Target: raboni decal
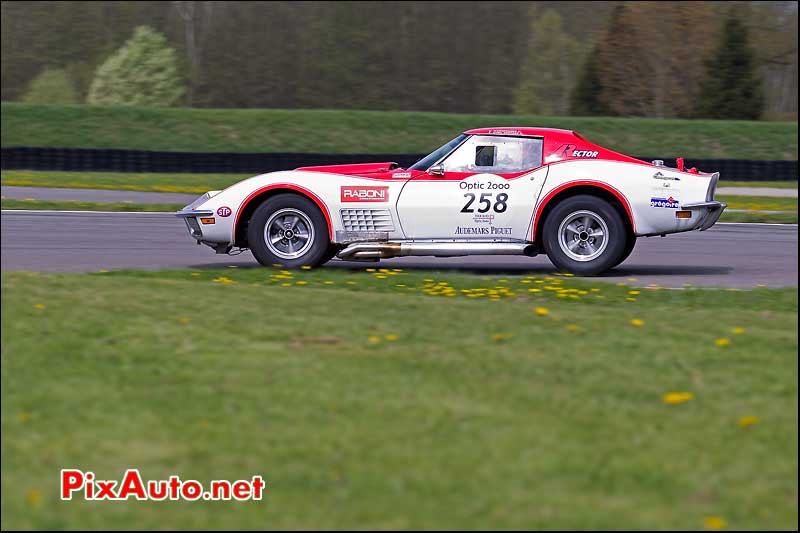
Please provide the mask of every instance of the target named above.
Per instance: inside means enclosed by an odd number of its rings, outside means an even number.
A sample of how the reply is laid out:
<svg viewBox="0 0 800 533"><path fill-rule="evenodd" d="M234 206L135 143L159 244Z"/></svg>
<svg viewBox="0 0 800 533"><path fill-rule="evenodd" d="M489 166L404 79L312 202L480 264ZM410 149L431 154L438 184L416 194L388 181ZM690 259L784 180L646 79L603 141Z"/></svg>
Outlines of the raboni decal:
<svg viewBox="0 0 800 533"><path fill-rule="evenodd" d="M650 207L663 208L673 208L677 209L679 206L679 201L670 196L669 198L662 198L652 197L650 203Z"/></svg>
<svg viewBox="0 0 800 533"><path fill-rule="evenodd" d="M389 187L385 186L341 186L341 202L386 202L389 200L388 191Z"/></svg>

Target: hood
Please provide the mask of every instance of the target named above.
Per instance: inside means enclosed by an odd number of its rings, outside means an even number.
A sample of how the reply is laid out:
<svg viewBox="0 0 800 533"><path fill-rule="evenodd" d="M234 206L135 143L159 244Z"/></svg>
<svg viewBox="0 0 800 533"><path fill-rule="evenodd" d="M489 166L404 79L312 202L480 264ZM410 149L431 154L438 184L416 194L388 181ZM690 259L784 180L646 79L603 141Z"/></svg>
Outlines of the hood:
<svg viewBox="0 0 800 533"><path fill-rule="evenodd" d="M384 173L400 168L397 162L378 162L376 163L346 164L340 165L315 166L301 167L294 170L302 171L321 172L338 174L351 175L368 176L372 174Z"/></svg>

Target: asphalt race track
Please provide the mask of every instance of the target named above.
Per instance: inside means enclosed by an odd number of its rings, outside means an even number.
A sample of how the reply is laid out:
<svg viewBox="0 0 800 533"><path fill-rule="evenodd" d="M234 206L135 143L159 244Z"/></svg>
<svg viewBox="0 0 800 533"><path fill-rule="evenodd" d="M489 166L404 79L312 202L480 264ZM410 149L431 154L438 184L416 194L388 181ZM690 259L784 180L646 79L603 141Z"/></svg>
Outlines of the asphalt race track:
<svg viewBox="0 0 800 533"><path fill-rule="evenodd" d="M236 265L241 268L258 266L249 252L234 257L215 255L209 247L196 245L188 235L184 223L168 213L103 213L36 211L2 211L2 270L65 271L91 271L130 268L162 269L173 268L201 269ZM719 224L708 231L639 239L635 251L627 261L606 275L596 279L612 282L625 281L633 285L657 284L664 287L681 287L685 285L748 288L763 285L774 287L798 286L798 225L738 224ZM409 269L466 270L486 273L551 274L555 270L544 255L537 258L484 256L455 258L408 257L381 261L380 266ZM376 264L335 261L328 263L329 268L366 268Z"/></svg>

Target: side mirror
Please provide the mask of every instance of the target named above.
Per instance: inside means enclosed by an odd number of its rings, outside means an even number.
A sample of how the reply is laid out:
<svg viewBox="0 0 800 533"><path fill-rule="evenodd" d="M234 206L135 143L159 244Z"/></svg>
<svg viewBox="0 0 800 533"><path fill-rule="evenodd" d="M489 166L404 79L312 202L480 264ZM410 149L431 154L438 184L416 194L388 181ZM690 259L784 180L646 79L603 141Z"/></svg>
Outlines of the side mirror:
<svg viewBox="0 0 800 533"><path fill-rule="evenodd" d="M442 164L438 164L429 168L427 172L429 175L436 176L444 176L445 172L444 168Z"/></svg>

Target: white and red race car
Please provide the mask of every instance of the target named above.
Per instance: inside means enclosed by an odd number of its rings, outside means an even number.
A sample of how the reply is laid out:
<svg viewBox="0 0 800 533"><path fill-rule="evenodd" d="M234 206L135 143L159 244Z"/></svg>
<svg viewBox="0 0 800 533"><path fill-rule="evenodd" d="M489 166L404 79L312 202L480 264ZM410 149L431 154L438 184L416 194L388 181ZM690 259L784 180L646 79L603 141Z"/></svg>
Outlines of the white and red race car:
<svg viewBox="0 0 800 533"><path fill-rule="evenodd" d="M391 162L311 167L263 174L239 182L222 191L210 191L175 214L185 220L191 237L223 254L248 247L262 265L317 266L333 258L370 261L399 256L534 255L545 252L558 269L581 275L595 275L622 263L632 251L637 237L708 229L717 221L726 205L713 199L719 174L665 167L661 161L645 162L595 145L573 131L543 128L509 127L476 129L465 132L405 170Z"/></svg>

